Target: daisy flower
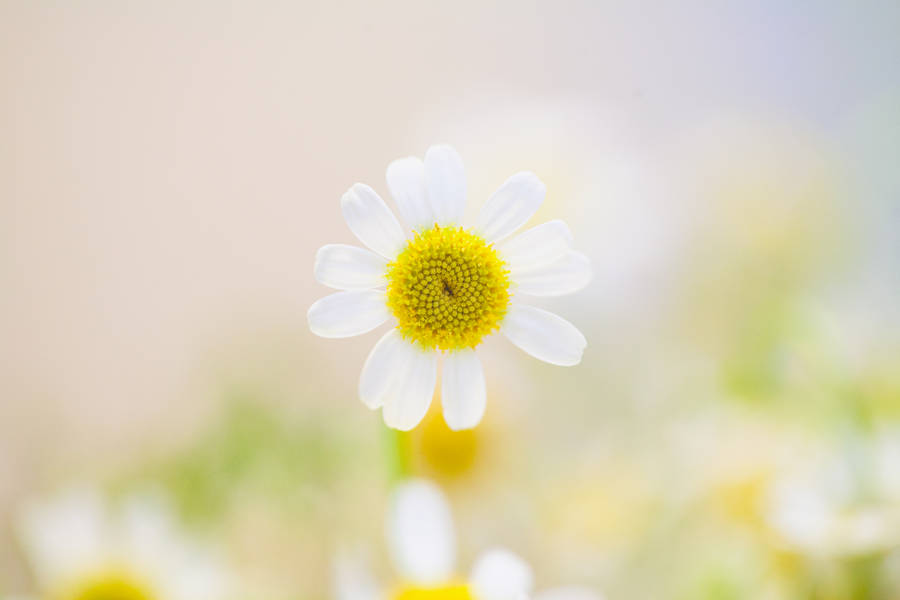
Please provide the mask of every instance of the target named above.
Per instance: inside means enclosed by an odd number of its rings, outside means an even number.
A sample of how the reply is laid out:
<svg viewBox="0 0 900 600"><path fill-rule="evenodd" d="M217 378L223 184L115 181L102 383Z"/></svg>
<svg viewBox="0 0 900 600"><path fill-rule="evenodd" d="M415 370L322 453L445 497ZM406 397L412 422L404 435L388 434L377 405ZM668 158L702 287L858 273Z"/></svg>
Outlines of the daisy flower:
<svg viewBox="0 0 900 600"><path fill-rule="evenodd" d="M177 532L173 516L161 499L149 495L130 497L118 511L113 511L93 489L76 489L55 498L26 506L16 523L23 550L35 576L39 597L55 600L219 600L226 598L226 570L208 551L187 541Z"/></svg>
<svg viewBox="0 0 900 600"><path fill-rule="evenodd" d="M390 554L399 579L391 585L381 587L362 564L345 556L338 560L335 570L335 585L337 600L526 600L532 597L536 600L601 600L600 596L583 587L563 587L547 590L532 596L533 576L531 569L520 557L505 549L494 549L484 552L476 561L467 578L460 577L455 570L456 543L450 508L441 490L427 480L413 480L401 485L395 492L387 517L387 532Z"/></svg>
<svg viewBox="0 0 900 600"><path fill-rule="evenodd" d="M811 556L841 557L875 555L900 548L900 471L897 467L900 456L900 431L888 429L873 435L870 439L852 438L841 447L828 449L789 468L775 483L767 498L766 515L769 524L783 544Z"/></svg>
<svg viewBox="0 0 900 600"><path fill-rule="evenodd" d="M444 355L441 390L444 419L453 430L476 427L485 411L486 397L483 369L474 349L489 335L500 330L513 344L535 357L552 364L567 366L579 364L587 342L581 332L566 320L550 312L519 302L519 295L559 296L584 288L592 274L587 256L573 250L571 233L563 221L547 221L510 238L532 216L544 199L545 186L532 172L519 172L508 179L485 203L473 228L461 227L466 191L465 175L460 157L450 146L432 146L423 160L413 157L396 160L387 167L387 185L410 232L406 232L384 201L371 187L357 182L341 199L342 212L350 229L368 249L340 244L325 245L317 253L314 271L318 282L341 291L317 300L307 312L311 332L323 337L340 338L364 334L391 320L395 326L377 342L364 364L359 385L359 397L370 409L382 408L385 423L394 429L411 430L422 420L430 405L437 379L438 357Z"/></svg>

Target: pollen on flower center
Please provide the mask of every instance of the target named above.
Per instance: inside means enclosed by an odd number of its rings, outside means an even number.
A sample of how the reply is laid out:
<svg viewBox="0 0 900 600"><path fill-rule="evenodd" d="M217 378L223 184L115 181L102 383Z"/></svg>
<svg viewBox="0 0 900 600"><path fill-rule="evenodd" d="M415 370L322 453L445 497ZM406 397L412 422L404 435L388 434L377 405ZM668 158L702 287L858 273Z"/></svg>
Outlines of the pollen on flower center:
<svg viewBox="0 0 900 600"><path fill-rule="evenodd" d="M473 597L467 585L451 585L438 588L405 587L400 590L392 597L392 600L473 600Z"/></svg>
<svg viewBox="0 0 900 600"><path fill-rule="evenodd" d="M457 227L435 226L415 234L406 247L388 267L387 304L398 321L398 328L403 336L419 343L426 349L454 350L477 346L485 336L496 330L507 309L510 297L508 271L495 249L479 236Z"/></svg>

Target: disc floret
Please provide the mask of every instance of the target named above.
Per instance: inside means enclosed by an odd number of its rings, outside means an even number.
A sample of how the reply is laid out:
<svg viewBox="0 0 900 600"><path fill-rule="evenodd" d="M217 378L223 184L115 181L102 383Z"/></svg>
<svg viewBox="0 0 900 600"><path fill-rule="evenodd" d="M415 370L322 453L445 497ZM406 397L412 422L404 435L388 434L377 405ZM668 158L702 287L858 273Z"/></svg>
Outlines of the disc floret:
<svg viewBox="0 0 900 600"><path fill-rule="evenodd" d="M456 350L476 347L484 337L497 330L509 304L509 271L494 247L478 235L460 227L435 225L416 234L388 267L387 302L402 335L429 350Z"/></svg>
<svg viewBox="0 0 900 600"><path fill-rule="evenodd" d="M410 587L399 590L394 596L394 600L472 600L473 597L467 585L452 584L451 585L437 588L428 588Z"/></svg>
<svg viewBox="0 0 900 600"><path fill-rule="evenodd" d="M145 586L125 575L109 574L85 581L72 589L53 595L54 598L62 598L70 600L153 600L153 596Z"/></svg>

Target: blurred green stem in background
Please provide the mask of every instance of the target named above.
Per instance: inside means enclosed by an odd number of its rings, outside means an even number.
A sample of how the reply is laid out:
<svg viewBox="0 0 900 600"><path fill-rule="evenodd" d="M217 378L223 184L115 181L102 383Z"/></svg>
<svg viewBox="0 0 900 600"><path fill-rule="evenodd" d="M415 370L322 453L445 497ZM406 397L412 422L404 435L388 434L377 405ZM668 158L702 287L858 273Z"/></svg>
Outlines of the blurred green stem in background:
<svg viewBox="0 0 900 600"><path fill-rule="evenodd" d="M866 555L851 560L848 565L849 577L850 597L856 600L889 600L889 590L880 590L879 575L879 566L883 557L875 555Z"/></svg>
<svg viewBox="0 0 900 600"><path fill-rule="evenodd" d="M386 463L389 481L393 484L413 476L412 455L411 441L409 435L401 431L385 427L383 430Z"/></svg>

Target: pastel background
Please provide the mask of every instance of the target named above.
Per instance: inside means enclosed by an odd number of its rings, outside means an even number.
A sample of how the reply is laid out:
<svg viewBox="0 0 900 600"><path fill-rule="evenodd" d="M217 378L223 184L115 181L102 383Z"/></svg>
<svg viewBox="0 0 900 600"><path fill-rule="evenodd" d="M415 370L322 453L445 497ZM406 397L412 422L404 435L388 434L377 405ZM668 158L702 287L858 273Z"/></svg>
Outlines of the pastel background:
<svg viewBox="0 0 900 600"><path fill-rule="evenodd" d="M386 574L382 519L400 451L418 474L440 482L452 501L463 564L487 545L503 544L529 559L540 586L578 582L614 599L900 599L900 4L893 2L249 2L0 1L0 593L33 594L36 580L16 531L22 505L72 487L90 486L114 499L147 488L169 497L179 524L226 555L247 599L332 598L331 564L343 548L361 549ZM497 340L484 347L489 400L485 423L473 432L452 435L434 418L412 434L393 438L355 396L360 366L379 332L344 341L317 339L307 328L306 309L327 290L312 279L313 253L324 243L354 241L339 211L339 197L355 181L367 182L387 197L383 170L393 158L420 154L437 141L455 145L466 164L471 209L516 170L531 169L548 184L547 200L534 221L563 217L594 266L594 280L582 293L541 304L566 315L589 339L582 365L567 369L547 366Z"/></svg>

